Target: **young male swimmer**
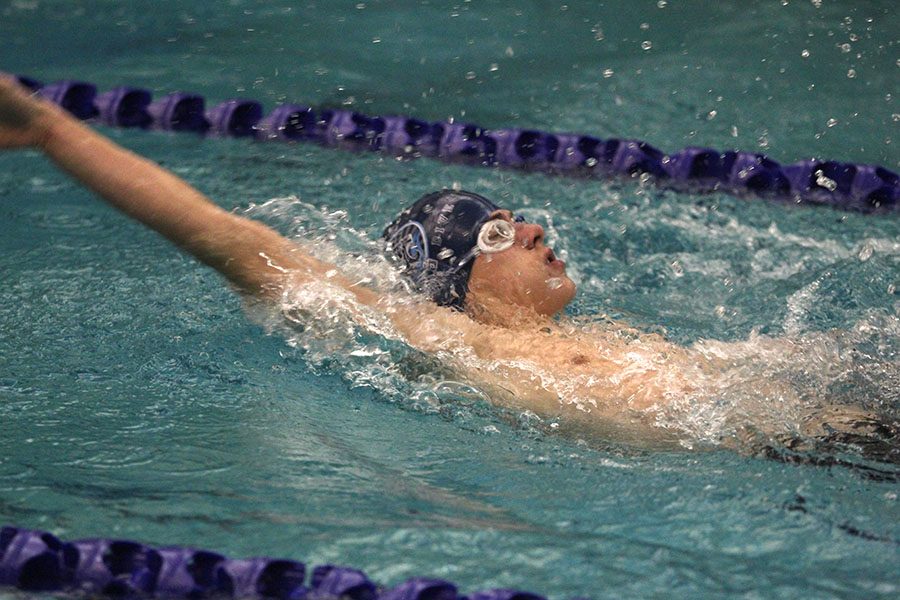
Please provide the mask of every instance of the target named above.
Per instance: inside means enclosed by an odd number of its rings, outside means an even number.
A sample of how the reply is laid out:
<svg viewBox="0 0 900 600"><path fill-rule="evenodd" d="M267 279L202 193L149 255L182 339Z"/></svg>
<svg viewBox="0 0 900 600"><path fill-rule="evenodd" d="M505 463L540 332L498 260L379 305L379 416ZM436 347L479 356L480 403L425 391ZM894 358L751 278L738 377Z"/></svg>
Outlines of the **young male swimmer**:
<svg viewBox="0 0 900 600"><path fill-rule="evenodd" d="M493 400L597 429L630 441L662 439L678 415L705 406L691 418L715 419L719 392L754 396L741 411L750 429L733 428L733 436L762 436L767 439L813 438L838 428L852 435L893 435L861 411L811 404L785 380L759 378L737 391L714 389L715 374L735 361L735 353L723 351L727 344L712 343L702 348L685 348L622 326L580 327L553 319L572 300L576 289L563 264L544 243L544 232L540 225L526 222L475 193L446 190L424 196L396 218L384 231L386 249L424 298L399 302L361 285L261 223L224 211L175 175L113 143L52 104L34 97L8 77L0 77L0 148L38 148L62 170L131 217L153 229L223 275L242 293L277 304L307 286L332 286L344 291L353 318L365 324L373 313L387 319L408 344L420 350L460 356L455 368L470 380L490 389ZM767 418L775 401L782 412L800 414L789 427ZM791 344L777 339L758 342L785 357L798 352Z"/></svg>

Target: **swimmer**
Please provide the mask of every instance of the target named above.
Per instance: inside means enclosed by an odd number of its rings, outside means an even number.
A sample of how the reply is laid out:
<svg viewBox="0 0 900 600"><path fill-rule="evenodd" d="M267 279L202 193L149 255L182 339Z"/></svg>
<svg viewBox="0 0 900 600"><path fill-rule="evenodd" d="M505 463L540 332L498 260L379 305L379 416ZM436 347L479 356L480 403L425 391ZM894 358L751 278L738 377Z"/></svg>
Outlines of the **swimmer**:
<svg viewBox="0 0 900 600"><path fill-rule="evenodd" d="M763 436L764 440L819 439L836 429L851 435L895 436L868 413L845 406L810 405L788 381L765 377L749 382L738 392L724 386L717 374L734 364L741 352L721 342L687 348L612 322L581 327L557 317L574 296L577 288L552 250L545 243L544 229L474 193L447 189L424 196L398 216L384 231L386 250L420 295L415 301L397 302L347 276L266 225L223 210L179 177L119 146L54 105L29 93L11 78L0 76L0 148L37 148L65 172L125 214L151 228L222 275L242 294L278 305L291 291L309 286L335 286L347 296L358 314L373 312L388 320L410 346L426 352L454 352L463 357L455 367L466 379L489 391L492 401L552 418L559 416L572 428L598 430L625 441L644 443L685 441L675 424L678 414L691 412L694 421L715 421L722 394L753 394L760 400L739 411L751 426L736 425L729 430L731 438ZM767 339L757 343L755 352L772 352L787 359L801 351L788 341ZM767 414L775 401L784 413L798 412L797 427L782 429Z"/></svg>

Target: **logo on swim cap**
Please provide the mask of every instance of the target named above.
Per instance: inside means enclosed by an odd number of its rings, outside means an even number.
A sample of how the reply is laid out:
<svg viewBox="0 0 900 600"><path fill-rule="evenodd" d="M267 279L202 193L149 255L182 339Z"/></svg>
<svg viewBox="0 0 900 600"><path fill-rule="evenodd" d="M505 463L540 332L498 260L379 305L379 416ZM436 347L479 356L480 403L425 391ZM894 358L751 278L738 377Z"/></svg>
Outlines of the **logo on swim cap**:
<svg viewBox="0 0 900 600"><path fill-rule="evenodd" d="M473 251L477 246L480 228L499 207L487 199L471 192L448 190L443 190L424 196L403 212L384 230L383 237L387 243L386 251L405 266L404 272L420 290L440 305L461 308L467 292L467 284L472 266Z"/></svg>
<svg viewBox="0 0 900 600"><path fill-rule="evenodd" d="M418 222L414 221L410 221L398 229L394 235L392 242L399 245L398 249L402 251L404 257L407 265L413 265L418 269L424 268L425 262L428 258L428 238L423 226Z"/></svg>

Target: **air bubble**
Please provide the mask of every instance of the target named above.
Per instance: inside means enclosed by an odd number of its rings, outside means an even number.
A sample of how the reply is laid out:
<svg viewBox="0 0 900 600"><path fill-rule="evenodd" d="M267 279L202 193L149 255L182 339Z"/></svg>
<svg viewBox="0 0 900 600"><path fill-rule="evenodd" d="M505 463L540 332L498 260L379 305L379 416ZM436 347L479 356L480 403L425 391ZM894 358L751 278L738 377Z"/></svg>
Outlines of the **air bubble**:
<svg viewBox="0 0 900 600"><path fill-rule="evenodd" d="M810 51L807 49L803 49L801 53L801 56L804 58L808 58L810 55Z"/></svg>
<svg viewBox="0 0 900 600"><path fill-rule="evenodd" d="M847 73L847 77L851 79L855 78L857 75L856 69L850 68Z"/></svg>
<svg viewBox="0 0 900 600"><path fill-rule="evenodd" d="M641 43L641 48L646 51L651 49L652 47L652 43L650 40L646 40Z"/></svg>
<svg viewBox="0 0 900 600"><path fill-rule="evenodd" d="M604 78L611 78L614 74L614 73L613 69L607 68L602 73Z"/></svg>
<svg viewBox="0 0 900 600"><path fill-rule="evenodd" d="M830 118L826 123L827 127L831 128L837 125L838 121L834 118Z"/></svg>

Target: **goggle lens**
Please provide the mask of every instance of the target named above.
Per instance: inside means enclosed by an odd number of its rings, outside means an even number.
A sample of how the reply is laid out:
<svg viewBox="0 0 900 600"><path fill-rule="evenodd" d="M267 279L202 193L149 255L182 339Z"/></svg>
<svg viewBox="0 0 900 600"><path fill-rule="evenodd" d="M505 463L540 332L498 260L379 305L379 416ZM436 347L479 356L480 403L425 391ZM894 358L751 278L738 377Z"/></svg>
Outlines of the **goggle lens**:
<svg viewBox="0 0 900 600"><path fill-rule="evenodd" d="M512 223L503 219L493 219L483 224L479 232L477 242L478 249L483 253L495 253L503 251L507 249L513 245L515 240L515 229Z"/></svg>

